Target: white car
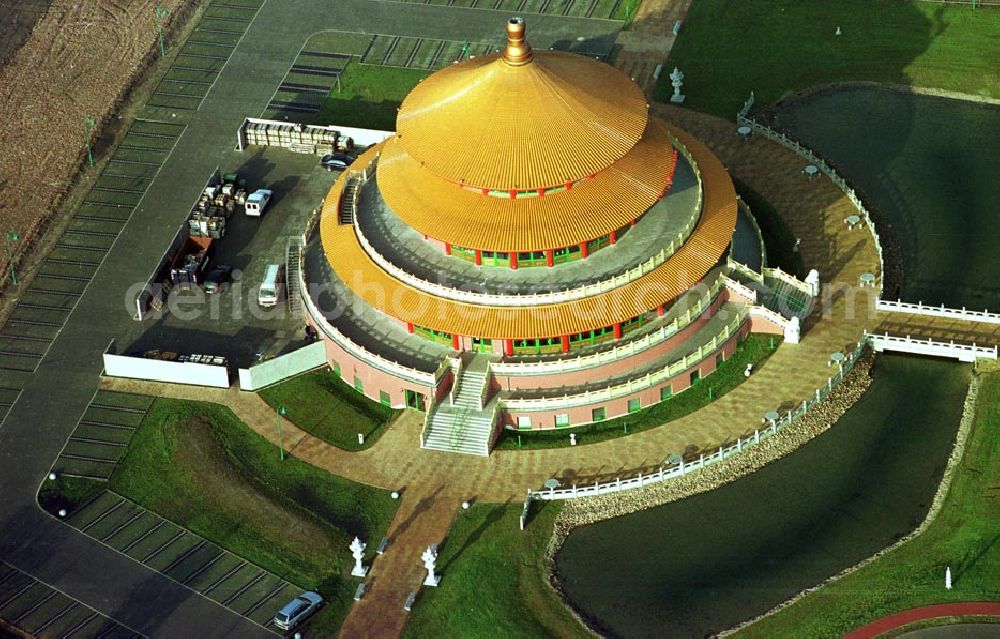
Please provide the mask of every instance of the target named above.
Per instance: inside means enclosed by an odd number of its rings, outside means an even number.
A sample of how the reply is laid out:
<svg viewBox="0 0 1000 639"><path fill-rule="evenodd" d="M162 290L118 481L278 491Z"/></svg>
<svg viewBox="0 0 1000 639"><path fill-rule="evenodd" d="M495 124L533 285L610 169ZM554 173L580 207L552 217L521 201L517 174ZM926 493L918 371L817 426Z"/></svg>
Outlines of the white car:
<svg viewBox="0 0 1000 639"><path fill-rule="evenodd" d="M265 189L258 189L249 195L245 203L245 214L248 216L254 216L258 217L262 215L273 194L271 190Z"/></svg>
<svg viewBox="0 0 1000 639"><path fill-rule="evenodd" d="M290 630L304 621L315 612L323 602L323 598L318 593L311 591L307 591L284 606L277 614L274 618L274 624L279 628L283 630Z"/></svg>

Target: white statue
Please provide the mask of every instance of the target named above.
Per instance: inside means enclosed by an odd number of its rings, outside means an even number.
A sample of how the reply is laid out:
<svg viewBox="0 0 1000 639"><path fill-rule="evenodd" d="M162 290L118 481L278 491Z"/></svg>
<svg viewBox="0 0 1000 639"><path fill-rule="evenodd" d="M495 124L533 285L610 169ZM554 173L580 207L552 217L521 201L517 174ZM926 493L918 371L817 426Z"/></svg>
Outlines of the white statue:
<svg viewBox="0 0 1000 639"><path fill-rule="evenodd" d="M441 579L440 575L435 575L435 565L437 556L436 545L430 545L423 553L421 558L428 573L423 583L425 585L435 587L439 584Z"/></svg>
<svg viewBox="0 0 1000 639"><path fill-rule="evenodd" d="M350 546L355 561L355 565L351 571L352 576L361 577L367 576L368 567L362 565L362 561L367 544L362 542L356 536Z"/></svg>
<svg viewBox="0 0 1000 639"><path fill-rule="evenodd" d="M947 590L952 590L952 580L950 566L946 567L945 580L945 586Z"/></svg>
<svg viewBox="0 0 1000 639"><path fill-rule="evenodd" d="M669 77L674 88L674 94L670 97L670 102L680 104L684 102L686 96L681 93L681 88L683 83L684 75L676 66L675 69L670 73Z"/></svg>

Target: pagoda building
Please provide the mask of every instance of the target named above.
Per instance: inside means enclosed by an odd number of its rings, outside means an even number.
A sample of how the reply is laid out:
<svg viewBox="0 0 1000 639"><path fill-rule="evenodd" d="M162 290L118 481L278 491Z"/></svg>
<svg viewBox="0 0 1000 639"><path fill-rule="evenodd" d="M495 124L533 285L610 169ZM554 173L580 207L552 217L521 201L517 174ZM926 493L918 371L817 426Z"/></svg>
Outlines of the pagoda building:
<svg viewBox="0 0 1000 639"><path fill-rule="evenodd" d="M725 286L738 225L741 213L733 183L719 160L698 139L652 115L641 89L622 72L602 62L569 52L533 51L526 40L524 21L516 17L506 23L507 43L503 51L455 63L432 74L413 89L399 108L396 132L360 155L328 192L318 222L307 231L301 284L307 319L325 342L331 367L347 383L376 402L426 411L421 447L487 455L501 429L563 429L616 417L665 401L711 374L751 330L750 297ZM759 236L742 243L759 247Z"/></svg>

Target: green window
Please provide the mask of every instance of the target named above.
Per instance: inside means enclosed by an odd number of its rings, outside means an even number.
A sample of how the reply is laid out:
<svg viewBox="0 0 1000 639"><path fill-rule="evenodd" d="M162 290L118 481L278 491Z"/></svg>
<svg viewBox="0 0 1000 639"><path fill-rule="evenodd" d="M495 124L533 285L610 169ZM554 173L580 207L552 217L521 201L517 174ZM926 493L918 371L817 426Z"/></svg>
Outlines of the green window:
<svg viewBox="0 0 1000 639"><path fill-rule="evenodd" d="M660 400L664 401L672 397L672 385L668 385L660 388Z"/></svg>
<svg viewBox="0 0 1000 639"><path fill-rule="evenodd" d="M557 428L570 427L570 422L568 414L560 414L555 416L555 425Z"/></svg>
<svg viewBox="0 0 1000 639"><path fill-rule="evenodd" d="M433 341L450 345L452 344L452 334L419 326L415 326L413 332Z"/></svg>
<svg viewBox="0 0 1000 639"><path fill-rule="evenodd" d="M354 378L354 388L358 391L363 393L364 392L363 383L360 377L356 376Z"/></svg>
<svg viewBox="0 0 1000 639"><path fill-rule="evenodd" d="M381 389L380 394L380 403L386 406L390 406L391 402L389 393Z"/></svg>
<svg viewBox="0 0 1000 639"><path fill-rule="evenodd" d="M334 373L338 378L341 377L341 370L339 362L335 361L333 363L333 371Z"/></svg>
<svg viewBox="0 0 1000 639"><path fill-rule="evenodd" d="M592 421L603 421L606 416L606 411L604 407L600 407L592 409Z"/></svg>
<svg viewBox="0 0 1000 639"><path fill-rule="evenodd" d="M690 385L693 386L699 382L701 378L700 370L696 370L691 372L690 377Z"/></svg>
<svg viewBox="0 0 1000 639"><path fill-rule="evenodd" d="M519 430L530 430L532 427L531 416L518 416L517 421L517 425Z"/></svg>
<svg viewBox="0 0 1000 639"><path fill-rule="evenodd" d="M628 400L628 413L632 413L637 412L641 409L641 398L636 398Z"/></svg>
<svg viewBox="0 0 1000 639"><path fill-rule="evenodd" d="M717 354L715 359L716 367L719 367L724 361L724 353L721 352Z"/></svg>

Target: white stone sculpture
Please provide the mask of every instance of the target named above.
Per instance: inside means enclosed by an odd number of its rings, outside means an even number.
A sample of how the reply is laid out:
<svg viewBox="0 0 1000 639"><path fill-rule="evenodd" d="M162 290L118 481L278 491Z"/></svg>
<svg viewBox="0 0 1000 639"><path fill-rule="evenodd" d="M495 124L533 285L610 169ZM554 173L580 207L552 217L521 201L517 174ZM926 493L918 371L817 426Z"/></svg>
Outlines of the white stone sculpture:
<svg viewBox="0 0 1000 639"><path fill-rule="evenodd" d="M818 296L820 292L820 279L818 270L812 268L807 275L805 282L810 286L810 295L814 297Z"/></svg>
<svg viewBox="0 0 1000 639"><path fill-rule="evenodd" d="M798 317L792 317L788 324L787 328L785 330L785 342L791 344L798 344L800 341L800 321Z"/></svg>
<svg viewBox="0 0 1000 639"><path fill-rule="evenodd" d="M436 547L433 545L427 548L423 553L421 558L428 573L423 583L426 586L436 587L440 583L441 575L435 575L435 565L437 557Z"/></svg>
<svg viewBox="0 0 1000 639"><path fill-rule="evenodd" d="M367 576L368 567L362 565L362 561L367 544L362 542L356 536L350 546L355 561L355 565L351 571L352 576L361 577Z"/></svg>
<svg viewBox="0 0 1000 639"><path fill-rule="evenodd" d="M684 102L686 96L681 93L681 89L685 75L676 67L670 74L669 77L674 88L674 94L670 97L670 102L680 104Z"/></svg>

